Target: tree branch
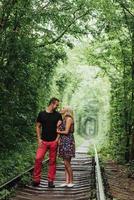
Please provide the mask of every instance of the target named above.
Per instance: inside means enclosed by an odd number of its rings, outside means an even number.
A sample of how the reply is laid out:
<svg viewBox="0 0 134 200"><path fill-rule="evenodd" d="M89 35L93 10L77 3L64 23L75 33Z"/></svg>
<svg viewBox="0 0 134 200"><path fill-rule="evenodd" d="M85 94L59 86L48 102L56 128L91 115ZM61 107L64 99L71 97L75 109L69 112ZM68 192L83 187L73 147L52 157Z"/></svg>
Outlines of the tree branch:
<svg viewBox="0 0 134 200"><path fill-rule="evenodd" d="M126 11L123 7L123 12L124 14L127 27L128 27L129 35L132 41L131 29L130 28L128 19L126 13Z"/></svg>
<svg viewBox="0 0 134 200"><path fill-rule="evenodd" d="M51 5L51 1L48 1L42 8L41 6L41 10L46 9L49 5L50 3Z"/></svg>
<svg viewBox="0 0 134 200"><path fill-rule="evenodd" d="M77 20L82 18L88 14L89 12L89 10L88 10L83 14L77 17L75 15L78 10L78 9L73 13L74 17L74 20L70 22L63 32L56 38L53 40L47 43L46 45L53 44L59 41L68 30ZM44 47L45 45L46 44L42 44L37 47Z"/></svg>
<svg viewBox="0 0 134 200"><path fill-rule="evenodd" d="M127 8L125 6L122 2L118 1L118 2L121 6L121 7L127 11L133 18L134 16L134 14Z"/></svg>

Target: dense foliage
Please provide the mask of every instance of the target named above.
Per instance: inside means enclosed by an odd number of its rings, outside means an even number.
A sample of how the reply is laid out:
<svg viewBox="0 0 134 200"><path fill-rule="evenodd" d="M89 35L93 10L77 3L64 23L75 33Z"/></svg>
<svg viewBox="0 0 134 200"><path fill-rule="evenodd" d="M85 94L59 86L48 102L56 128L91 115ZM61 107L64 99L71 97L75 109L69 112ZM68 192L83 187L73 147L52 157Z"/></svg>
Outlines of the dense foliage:
<svg viewBox="0 0 134 200"><path fill-rule="evenodd" d="M97 34L96 29L92 30L96 33L96 39L90 43L90 47L86 50L87 57L89 64L94 64L99 66L104 72L104 74L108 76L111 83L111 127L110 131L109 140L110 150L114 158L118 160L124 160L128 161L133 159L134 153L134 95L134 13L134 5L132 1L101 1L101 5L99 5L99 13L96 17L96 25L98 33ZM96 6L97 9L97 3Z"/></svg>

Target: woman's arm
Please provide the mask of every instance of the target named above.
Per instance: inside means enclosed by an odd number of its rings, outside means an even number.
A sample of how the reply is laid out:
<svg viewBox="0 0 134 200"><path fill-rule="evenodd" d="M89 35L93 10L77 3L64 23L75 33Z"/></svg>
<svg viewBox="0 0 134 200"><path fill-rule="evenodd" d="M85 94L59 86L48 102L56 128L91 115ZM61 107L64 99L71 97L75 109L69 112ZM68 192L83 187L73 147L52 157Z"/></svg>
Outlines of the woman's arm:
<svg viewBox="0 0 134 200"><path fill-rule="evenodd" d="M65 130L63 131L59 131L61 130L57 129L57 133L59 134L63 134L67 135L69 132L71 125L73 121L71 117L67 117L66 121Z"/></svg>

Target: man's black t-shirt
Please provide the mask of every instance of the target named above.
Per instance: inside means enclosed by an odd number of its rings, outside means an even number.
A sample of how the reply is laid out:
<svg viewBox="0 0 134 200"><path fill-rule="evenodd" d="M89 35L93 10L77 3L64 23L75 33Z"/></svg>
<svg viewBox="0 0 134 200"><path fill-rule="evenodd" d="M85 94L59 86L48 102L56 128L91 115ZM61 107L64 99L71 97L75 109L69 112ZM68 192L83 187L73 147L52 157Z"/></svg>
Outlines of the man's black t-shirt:
<svg viewBox="0 0 134 200"><path fill-rule="evenodd" d="M40 112L38 116L36 121L41 123L42 127L42 132L41 139L45 141L54 141L56 139L57 135L56 131L57 127L57 122L60 120L62 120L62 117L60 113L56 111L55 111L51 113L45 111L41 111L43 112Z"/></svg>

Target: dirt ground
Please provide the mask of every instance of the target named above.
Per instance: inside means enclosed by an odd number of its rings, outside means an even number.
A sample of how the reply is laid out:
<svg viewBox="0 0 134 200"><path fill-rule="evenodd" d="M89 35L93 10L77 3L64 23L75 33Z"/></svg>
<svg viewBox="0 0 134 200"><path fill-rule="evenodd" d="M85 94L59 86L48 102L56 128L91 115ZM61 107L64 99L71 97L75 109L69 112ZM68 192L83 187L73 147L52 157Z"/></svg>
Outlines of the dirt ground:
<svg viewBox="0 0 134 200"><path fill-rule="evenodd" d="M134 200L134 178L131 176L127 165L120 165L112 161L109 161L105 163L105 174L107 178L107 181L109 185L109 190L111 194L112 195L114 200Z"/></svg>

